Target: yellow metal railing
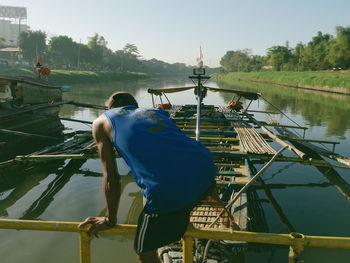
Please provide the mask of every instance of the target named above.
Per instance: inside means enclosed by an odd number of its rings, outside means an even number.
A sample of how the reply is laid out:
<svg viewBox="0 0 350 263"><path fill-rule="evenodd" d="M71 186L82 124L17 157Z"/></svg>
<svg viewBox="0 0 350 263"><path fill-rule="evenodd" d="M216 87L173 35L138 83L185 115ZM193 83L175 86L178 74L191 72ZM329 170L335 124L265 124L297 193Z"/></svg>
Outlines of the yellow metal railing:
<svg viewBox="0 0 350 263"><path fill-rule="evenodd" d="M189 228L186 232L183 239L183 263L193 263L193 238L221 240L244 241L249 242L270 244L283 245L289 246L289 262L297 262L298 255L303 251L306 246L313 247L336 248L350 248L350 237L307 236L298 233L284 234L262 233L242 231L231 231L207 229L193 229ZM46 221L19 220L5 219L0 219L0 229L32 230L47 231L70 232L78 232L80 235L80 263L91 263L90 244L91 240L85 229L78 229L78 222ZM102 232L106 234L127 235L134 235L136 231L136 225L125 225L121 224Z"/></svg>

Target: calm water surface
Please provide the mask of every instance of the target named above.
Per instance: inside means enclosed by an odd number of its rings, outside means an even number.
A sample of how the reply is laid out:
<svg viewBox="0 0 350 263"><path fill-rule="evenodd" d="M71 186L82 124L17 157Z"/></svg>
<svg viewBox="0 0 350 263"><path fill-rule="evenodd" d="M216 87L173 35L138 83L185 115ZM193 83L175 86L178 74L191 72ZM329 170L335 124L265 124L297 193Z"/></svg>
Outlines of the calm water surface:
<svg viewBox="0 0 350 263"><path fill-rule="evenodd" d="M275 233L287 233L294 231L311 235L350 236L349 221L350 223L350 170L338 169L319 169L294 163L274 163L263 176L265 182L269 186L264 190L255 190L259 201L254 202L261 210L259 215L251 215L251 229L255 231L263 231ZM0 175L0 218L70 221L80 221L89 216L106 214L101 182L101 170L99 160L64 161ZM276 111L276 107L280 109L300 125L309 127L305 135L311 138L341 141L335 150L342 154L350 157L350 96L344 96L275 87L251 86L239 89L248 90L263 91L264 100L255 101L251 106L252 109ZM79 262L79 248L78 235L74 233L57 233L33 231L10 231L0 230L0 263ZM151 97L147 92L147 88L164 88L184 86L191 86L190 81L184 80L150 80L144 81L75 86L71 92L65 94L65 98L81 102L103 105L110 94L118 90L126 90L134 94L142 107L151 107ZM92 254L93 262L136 262L133 246L133 236L103 236L92 241ZM136 224L138 215L142 207L142 198L139 190L122 160L118 160L118 167L122 175L122 194L118 217L118 223ZM286 262L288 251L285 247L253 245L236 257L234 262ZM350 251L337 249L321 249L307 248L304 254L305 262L350 262ZM92 121L103 112L96 110L63 105L60 116ZM195 104L193 90L167 96L173 104ZM225 105L231 100L231 94L208 93L205 104ZM267 116L263 114L254 114L258 120L273 119L285 124L294 124L282 114ZM63 121L67 132L78 129L90 130L89 125ZM238 88L225 85L218 85L223 88ZM260 168L262 164L256 164L256 169ZM209 86L218 86L214 82ZM274 145L277 150L279 145Z"/></svg>

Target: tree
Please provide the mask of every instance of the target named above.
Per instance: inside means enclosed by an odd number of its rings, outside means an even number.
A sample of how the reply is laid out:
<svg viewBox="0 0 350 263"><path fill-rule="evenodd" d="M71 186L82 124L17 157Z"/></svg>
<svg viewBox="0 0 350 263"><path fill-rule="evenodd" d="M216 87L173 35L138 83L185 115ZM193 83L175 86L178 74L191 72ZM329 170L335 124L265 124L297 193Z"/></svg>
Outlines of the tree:
<svg viewBox="0 0 350 263"><path fill-rule="evenodd" d="M298 71L304 69L305 65L304 64L304 51L305 47L302 43L298 43L294 49L293 48L292 52L294 59L294 64L295 64Z"/></svg>
<svg viewBox="0 0 350 263"><path fill-rule="evenodd" d="M329 53L327 57L328 61L335 67L339 67L343 69L347 69L350 68L350 26L348 27L343 27L339 26L337 27L336 28L336 37L330 46Z"/></svg>
<svg viewBox="0 0 350 263"><path fill-rule="evenodd" d="M246 72L254 70L260 67L257 65L260 64L257 57L255 57L251 56L251 52L248 48L243 50L231 51L227 51L220 61L220 63L223 68L225 72L232 72L241 71Z"/></svg>
<svg viewBox="0 0 350 263"><path fill-rule="evenodd" d="M6 46L5 41L5 39L0 37L0 48L2 48Z"/></svg>
<svg viewBox="0 0 350 263"><path fill-rule="evenodd" d="M139 51L136 45L128 43L124 46L123 51L126 55L127 54L133 55L137 57L139 56Z"/></svg>
<svg viewBox="0 0 350 263"><path fill-rule="evenodd" d="M70 37L66 36L59 36L55 37L52 37L49 42L48 49L48 54L52 63L54 66L62 68L63 67L67 68L76 67L78 62L78 57L79 47L78 43L74 42Z"/></svg>
<svg viewBox="0 0 350 263"><path fill-rule="evenodd" d="M19 36L19 47L21 48L24 59L29 62L35 63L37 55L38 56L43 56L45 52L46 48L46 33L45 33L41 31L29 31L25 32L21 32Z"/></svg>
<svg viewBox="0 0 350 263"><path fill-rule="evenodd" d="M268 64L272 66L274 70L275 70L279 71L283 69L283 65L289 63L293 56L291 50L286 46L272 46L274 47L269 48L267 54L267 60Z"/></svg>
<svg viewBox="0 0 350 263"><path fill-rule="evenodd" d="M139 69L142 68L142 64L140 60L138 59L139 57L139 52L137 47L133 44L127 43L119 54L121 55L121 70L124 71L134 71Z"/></svg>
<svg viewBox="0 0 350 263"><path fill-rule="evenodd" d="M99 36L96 32L95 35L89 38L88 44L87 45L91 52L91 62L90 60L91 65L94 65L96 69L104 69L105 65L107 62L107 55L108 53L107 42L103 36Z"/></svg>
<svg viewBox="0 0 350 263"><path fill-rule="evenodd" d="M321 34L323 33L318 31L317 36L313 37L311 41L309 42L304 50L303 55L303 59L305 67L312 70L319 70L328 69L330 68L330 64L327 58L328 52L329 54L330 43L332 39L332 36L328 34Z"/></svg>

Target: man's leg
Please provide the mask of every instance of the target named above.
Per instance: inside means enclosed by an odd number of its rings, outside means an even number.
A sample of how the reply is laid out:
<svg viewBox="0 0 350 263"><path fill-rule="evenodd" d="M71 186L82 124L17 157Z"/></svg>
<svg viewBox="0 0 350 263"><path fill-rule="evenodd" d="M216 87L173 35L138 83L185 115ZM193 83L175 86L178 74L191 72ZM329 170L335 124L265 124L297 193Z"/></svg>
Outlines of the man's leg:
<svg viewBox="0 0 350 263"><path fill-rule="evenodd" d="M157 248L165 246L181 239L187 228L189 223L190 210L188 208L165 214L154 214L146 212L144 207L144 209L140 215L138 222L138 226L135 237L134 244L134 249L138 256L139 262L144 263L159 263L161 262L157 254Z"/></svg>
<svg viewBox="0 0 350 263"><path fill-rule="evenodd" d="M157 250L151 250L153 251L142 252L137 254L137 257L140 263L161 263L157 254Z"/></svg>

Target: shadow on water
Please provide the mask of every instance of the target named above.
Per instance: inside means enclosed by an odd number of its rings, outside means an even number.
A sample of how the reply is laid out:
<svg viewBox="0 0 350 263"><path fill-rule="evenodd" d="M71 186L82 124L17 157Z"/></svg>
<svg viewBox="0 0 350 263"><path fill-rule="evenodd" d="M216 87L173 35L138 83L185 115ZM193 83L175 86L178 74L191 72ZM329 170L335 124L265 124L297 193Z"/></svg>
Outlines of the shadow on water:
<svg viewBox="0 0 350 263"><path fill-rule="evenodd" d="M0 189L0 197L5 195L9 191L11 192L0 200L0 217L8 217L7 209L14 205L18 201L23 198L25 198L28 193L50 175L55 174L56 176L47 186L40 196L28 207L19 219L25 219L29 220L38 219L46 210L54 200L56 195L63 189L74 175L79 174L83 175L85 177L102 177L101 173L80 169L87 160L71 160L65 165L61 162L51 162L51 164L47 165L32 166L27 172L20 167L16 170L12 170L9 174L4 174L1 176L2 182ZM134 197L133 204L130 209L127 221L133 221L136 216L134 211L139 212L140 210L139 206L142 205L142 198L140 199L138 194L130 194L128 195ZM131 175L127 176L121 176L121 193L123 194L125 187L130 183L134 181Z"/></svg>
<svg viewBox="0 0 350 263"><path fill-rule="evenodd" d="M46 189L37 200L35 200L31 206L25 211L23 215L20 219L36 219L44 212L54 199L55 195L68 183L70 179L79 169L87 160L71 160L67 165L56 173L56 178L50 182Z"/></svg>
<svg viewBox="0 0 350 263"><path fill-rule="evenodd" d="M64 165L64 161L57 161L53 162L50 162L44 166L39 167L31 166L27 167L23 165L22 167L18 167L15 169L11 169L6 172L3 172L0 178L1 179L0 190L0 196L9 191L11 192L5 197L0 199L0 216L7 216L7 211L6 209L14 205L17 201L26 196L27 193L35 187L39 185L41 181L48 177L51 173L55 173L58 169Z"/></svg>

